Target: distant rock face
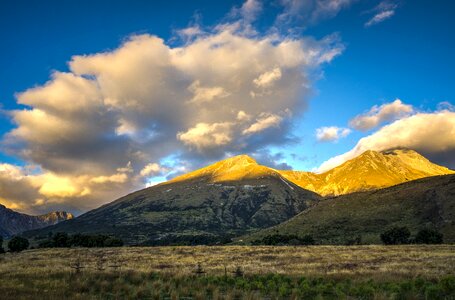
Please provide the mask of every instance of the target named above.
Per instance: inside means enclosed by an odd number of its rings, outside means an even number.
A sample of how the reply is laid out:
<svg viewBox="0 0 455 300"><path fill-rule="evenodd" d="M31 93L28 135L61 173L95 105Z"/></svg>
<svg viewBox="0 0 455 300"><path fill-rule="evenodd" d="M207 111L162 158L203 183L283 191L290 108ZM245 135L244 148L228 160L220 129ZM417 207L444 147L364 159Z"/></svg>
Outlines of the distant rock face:
<svg viewBox="0 0 455 300"><path fill-rule="evenodd" d="M432 176L454 174L455 172L444 167L434 164L424 157L415 151L407 149L393 149L380 152L370 150L353 159L348 161L333 169L321 174L317 174L309 172L291 171L279 171L284 177L303 188L313 191L323 196L347 194L354 192L365 191L379 189L422 178Z"/></svg>
<svg viewBox="0 0 455 300"><path fill-rule="evenodd" d="M282 177L277 171L257 164L253 159L245 155L241 155L214 164L205 168L183 175L165 183L135 192L80 216L72 221L61 223L55 226L37 231L41 235L51 230L55 232L62 231L70 233L97 233L112 234L122 238L127 244L153 244L168 239L175 239L191 237L214 237L235 236L254 230L276 225L289 219L318 201L320 196L310 191L305 190Z"/></svg>
<svg viewBox="0 0 455 300"><path fill-rule="evenodd" d="M42 228L47 226L54 225L62 221L72 219L73 215L70 213L59 211L49 213L44 215L36 216L32 216L16 212L0 204L0 235L6 238L19 233L30 230Z"/></svg>

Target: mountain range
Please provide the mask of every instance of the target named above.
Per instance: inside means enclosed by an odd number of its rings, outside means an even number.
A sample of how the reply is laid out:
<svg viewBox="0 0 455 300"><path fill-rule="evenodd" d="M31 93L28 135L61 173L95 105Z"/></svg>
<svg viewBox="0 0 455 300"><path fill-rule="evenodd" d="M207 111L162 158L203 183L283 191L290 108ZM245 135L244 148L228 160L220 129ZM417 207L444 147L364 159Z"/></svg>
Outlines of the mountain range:
<svg viewBox="0 0 455 300"><path fill-rule="evenodd" d="M323 196L333 196L347 194L355 192L373 190L379 189L414 180L431 176L441 175L454 174L455 172L444 167L434 164L424 157L415 151L408 149L392 149L378 152L370 150L366 151L357 157L342 164L326 172L319 174L309 172L295 171L279 171L284 177L305 189L311 190Z"/></svg>
<svg viewBox="0 0 455 300"><path fill-rule="evenodd" d="M253 159L245 155L241 155L221 161L202 169L183 175L163 184L147 188L131 194L82 215L77 218L40 231L42 233L62 231L70 233L100 233L116 235L131 244L154 244L182 240L205 240L209 241L244 234L250 231L266 228L283 222L316 203L321 197L314 192L303 189L282 177L277 171L257 164Z"/></svg>
<svg viewBox="0 0 455 300"><path fill-rule="evenodd" d="M416 228L432 224L447 231L452 229L454 207L453 186L454 171L434 164L413 150L405 149L392 149L383 152L369 151L327 172L320 174L305 172L277 170L260 165L249 156L242 155L223 160L201 169L182 175L164 183L135 192L75 218L43 229L27 232L27 236L45 235L50 232L87 233L99 233L115 235L123 239L126 243L150 245L175 243L181 241L215 241L244 235L246 241L271 230L312 234L323 243L343 243L354 234L360 234L365 242L377 242L378 230L394 224L404 223Z"/></svg>
<svg viewBox="0 0 455 300"><path fill-rule="evenodd" d="M73 215L70 213L59 211L51 212L47 214L36 216L32 216L25 214L19 213L7 208L0 204L0 236L7 238L25 231L30 230L42 228L47 226L54 225L62 221L72 219Z"/></svg>

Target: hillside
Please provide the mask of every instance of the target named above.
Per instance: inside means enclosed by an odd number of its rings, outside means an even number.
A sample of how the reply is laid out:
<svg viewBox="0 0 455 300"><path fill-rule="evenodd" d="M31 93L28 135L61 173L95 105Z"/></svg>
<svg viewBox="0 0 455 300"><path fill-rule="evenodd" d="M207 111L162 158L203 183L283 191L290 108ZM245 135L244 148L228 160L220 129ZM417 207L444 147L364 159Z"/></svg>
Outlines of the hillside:
<svg viewBox="0 0 455 300"><path fill-rule="evenodd" d="M72 233L97 233L112 234L122 238L126 242L132 244L153 244L185 239L219 239L225 236L232 236L275 225L287 220L317 202L320 198L317 194L303 189L285 179L277 171L259 165L250 157L243 155L221 161L205 168L187 174L165 183L138 191L80 216L75 219L46 229L28 233L28 235L43 235L50 231L56 232L61 231Z"/></svg>
<svg viewBox="0 0 455 300"><path fill-rule="evenodd" d="M339 166L324 173L318 174L309 172L291 171L279 171L284 177L305 189L311 190L323 196L333 196L362 191L374 190L392 186L409 181L432 176L441 175L454 174L455 172L444 167L434 164L418 153L412 150L406 149L392 149L390 150L378 152L369 150L355 158L346 162Z"/></svg>
<svg viewBox="0 0 455 300"><path fill-rule="evenodd" d="M306 234L312 235L318 243L344 244L360 235L363 243L380 243L379 234L389 227L394 226L407 226L413 234L420 229L429 226L438 228L444 235L444 241L450 243L455 242L455 175L446 175L422 179L375 191L361 192L326 199L289 220L279 225L239 239L249 242L270 234L296 234L302 236Z"/></svg>
<svg viewBox="0 0 455 300"><path fill-rule="evenodd" d="M3 237L8 237L25 231L42 228L48 226L53 225L65 220L72 219L73 215L70 213L58 211L42 215L36 216L32 216L16 212L0 204L0 235Z"/></svg>

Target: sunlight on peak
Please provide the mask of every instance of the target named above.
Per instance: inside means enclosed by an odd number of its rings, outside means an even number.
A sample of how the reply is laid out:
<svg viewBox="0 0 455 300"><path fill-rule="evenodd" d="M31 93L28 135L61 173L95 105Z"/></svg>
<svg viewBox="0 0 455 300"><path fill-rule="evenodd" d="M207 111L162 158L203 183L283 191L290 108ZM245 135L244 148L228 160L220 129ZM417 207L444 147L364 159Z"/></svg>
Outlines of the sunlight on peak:
<svg viewBox="0 0 455 300"><path fill-rule="evenodd" d="M257 178L267 176L279 176L279 173L273 169L260 165L252 158L247 155L240 155L225 159L203 168L175 178L167 183L171 183L194 179L198 179L207 180L211 182L236 181L240 180Z"/></svg>

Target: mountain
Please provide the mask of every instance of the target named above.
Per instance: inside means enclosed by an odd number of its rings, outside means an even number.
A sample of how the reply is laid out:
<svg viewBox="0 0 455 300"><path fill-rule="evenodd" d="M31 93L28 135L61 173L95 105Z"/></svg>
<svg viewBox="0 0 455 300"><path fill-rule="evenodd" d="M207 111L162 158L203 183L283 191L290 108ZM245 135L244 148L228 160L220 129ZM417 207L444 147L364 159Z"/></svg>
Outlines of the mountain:
<svg viewBox="0 0 455 300"><path fill-rule="evenodd" d="M236 236L251 231L275 225L287 220L320 200L320 196L310 191L305 190L283 178L277 171L260 165L246 154L221 161L199 170L183 175L165 183L138 191L84 214L73 220L61 223L49 228L27 233L31 235L44 235L48 232L91 233L113 234L130 244L155 244L186 240L216 240L228 236Z"/></svg>
<svg viewBox="0 0 455 300"><path fill-rule="evenodd" d="M302 236L308 234L312 235L317 242L328 244L344 244L354 240L360 236L363 243L380 243L379 235L388 228L394 226L407 226L413 234L425 227L435 227L444 234L444 242L449 243L455 242L455 174L425 178L379 190L354 193L325 199L291 219L277 226L267 229L239 239L246 241L261 239L264 235L277 234L296 234Z"/></svg>
<svg viewBox="0 0 455 300"><path fill-rule="evenodd" d="M47 214L36 216L32 216L16 212L0 204L0 235L3 237L9 237L16 234L26 231L41 228L52 225L54 225L62 221L72 219L73 215L70 213L60 211L52 212Z"/></svg>
<svg viewBox="0 0 455 300"><path fill-rule="evenodd" d="M345 194L361 191L365 191L379 189L422 178L439 175L455 174L455 172L444 167L434 164L424 157L415 151L408 149L393 149L379 152L369 150L355 158L346 162L341 165L321 174L317 174L309 172L291 171L279 171L282 176L305 189L313 191L323 196L329 196Z"/></svg>

